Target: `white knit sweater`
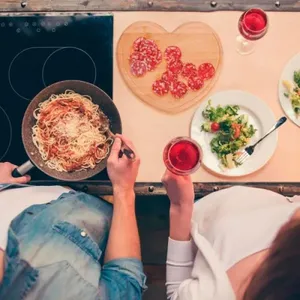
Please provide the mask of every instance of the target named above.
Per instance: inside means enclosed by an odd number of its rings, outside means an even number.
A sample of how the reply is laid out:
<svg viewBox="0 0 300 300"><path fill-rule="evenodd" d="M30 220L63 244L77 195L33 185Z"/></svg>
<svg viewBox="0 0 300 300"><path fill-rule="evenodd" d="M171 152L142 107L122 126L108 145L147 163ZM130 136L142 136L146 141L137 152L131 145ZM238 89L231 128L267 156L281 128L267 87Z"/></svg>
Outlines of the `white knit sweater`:
<svg viewBox="0 0 300 300"><path fill-rule="evenodd" d="M194 210L191 229L192 241L186 242L180 242L169 239L167 262L167 293L168 299L177 300L232 300L236 299L235 295L226 272L230 268L245 257L268 248L282 225L289 220L296 208L300 207L299 195L290 199L276 193L265 190L242 187L235 187L211 194L197 202L194 206Z"/></svg>

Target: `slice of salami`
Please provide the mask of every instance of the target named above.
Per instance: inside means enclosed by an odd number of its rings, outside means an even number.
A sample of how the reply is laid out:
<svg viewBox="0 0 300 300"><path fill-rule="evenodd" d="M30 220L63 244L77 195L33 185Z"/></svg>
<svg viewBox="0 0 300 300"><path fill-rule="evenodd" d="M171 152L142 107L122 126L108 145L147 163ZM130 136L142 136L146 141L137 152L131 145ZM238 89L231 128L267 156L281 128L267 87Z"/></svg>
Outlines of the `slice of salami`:
<svg viewBox="0 0 300 300"><path fill-rule="evenodd" d="M182 76L187 78L192 77L198 76L197 75L197 70L196 66L192 63L185 63L182 69L182 73L181 74Z"/></svg>
<svg viewBox="0 0 300 300"><path fill-rule="evenodd" d="M130 68L132 75L137 76L135 77L140 77L144 75L147 71L147 67L146 63L138 60L136 60L131 63Z"/></svg>
<svg viewBox="0 0 300 300"><path fill-rule="evenodd" d="M198 77L190 77L188 80L188 86L191 90L195 91L199 90L203 87L204 83L203 79L197 76Z"/></svg>
<svg viewBox="0 0 300 300"><path fill-rule="evenodd" d="M168 70L167 71L163 73L161 79L169 83L175 82L178 81L178 75Z"/></svg>
<svg viewBox="0 0 300 300"><path fill-rule="evenodd" d="M204 63L200 65L198 69L198 73L199 77L203 78L204 80L208 80L214 77L215 73L215 69L213 65L210 63Z"/></svg>
<svg viewBox="0 0 300 300"><path fill-rule="evenodd" d="M175 82L171 85L170 90L171 93L174 98L179 99L181 98L187 93L188 89L185 83L183 82L178 81L176 82Z"/></svg>
<svg viewBox="0 0 300 300"><path fill-rule="evenodd" d="M140 37L136 39L133 44L133 49L136 51L140 51L140 47L142 43L146 40L144 37Z"/></svg>
<svg viewBox="0 0 300 300"><path fill-rule="evenodd" d="M137 60L142 61L143 61L147 58L146 57L143 53L136 51L135 51L132 53L131 54L129 59L131 63Z"/></svg>
<svg viewBox="0 0 300 300"><path fill-rule="evenodd" d="M147 71L153 71L157 66L157 61L156 57L149 56L145 58L145 62L147 67Z"/></svg>
<svg viewBox="0 0 300 300"><path fill-rule="evenodd" d="M180 48L176 46L171 46L167 47L164 53L164 56L167 62L176 61L180 59L182 55Z"/></svg>
<svg viewBox="0 0 300 300"><path fill-rule="evenodd" d="M158 47L156 43L153 40L145 38L146 37L139 37L134 41L133 46L134 51L138 51L142 52L147 51L149 47L153 47L153 49L158 49Z"/></svg>
<svg viewBox="0 0 300 300"><path fill-rule="evenodd" d="M146 55L147 56L156 57L158 52L159 51L157 46L155 45L151 45L145 44L140 47L140 52Z"/></svg>
<svg viewBox="0 0 300 300"><path fill-rule="evenodd" d="M183 63L179 60L175 61L173 61L168 64L167 69L173 73L176 74L180 74L182 70L183 66Z"/></svg>
<svg viewBox="0 0 300 300"><path fill-rule="evenodd" d="M141 44L141 49L140 49L141 51L143 47L149 46L153 46L157 47L157 45L154 40L145 38L145 39Z"/></svg>
<svg viewBox="0 0 300 300"><path fill-rule="evenodd" d="M153 92L158 95L161 96L166 95L169 91L169 85L166 81L162 80L157 80L153 83L152 88Z"/></svg>
<svg viewBox="0 0 300 300"><path fill-rule="evenodd" d="M157 64L160 64L162 61L162 53L159 49L156 56Z"/></svg>

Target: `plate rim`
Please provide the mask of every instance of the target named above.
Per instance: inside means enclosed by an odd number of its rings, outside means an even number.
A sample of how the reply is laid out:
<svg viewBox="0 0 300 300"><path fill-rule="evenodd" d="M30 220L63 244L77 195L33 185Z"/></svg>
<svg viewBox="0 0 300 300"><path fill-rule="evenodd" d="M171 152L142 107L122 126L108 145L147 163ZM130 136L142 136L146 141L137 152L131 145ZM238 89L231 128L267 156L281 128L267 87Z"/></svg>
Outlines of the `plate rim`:
<svg viewBox="0 0 300 300"><path fill-rule="evenodd" d="M282 82L284 79L284 73L286 73L289 67L293 62L295 60L299 57L299 70L300 68L300 53L299 51L295 54L287 61L282 69L282 70L279 77L277 90L278 94L278 100L280 104L282 110L286 117L295 125L299 127L300 127L300 117L298 121L298 123L295 116L288 113L285 108L283 103L285 102L286 98L281 93L282 86Z"/></svg>

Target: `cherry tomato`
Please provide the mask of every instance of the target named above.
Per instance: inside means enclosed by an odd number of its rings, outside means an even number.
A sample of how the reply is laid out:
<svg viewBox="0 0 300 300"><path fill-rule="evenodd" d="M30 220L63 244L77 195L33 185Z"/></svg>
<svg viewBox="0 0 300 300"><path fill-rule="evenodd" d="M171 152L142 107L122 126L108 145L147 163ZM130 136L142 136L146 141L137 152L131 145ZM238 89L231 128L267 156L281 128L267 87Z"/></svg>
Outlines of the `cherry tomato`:
<svg viewBox="0 0 300 300"><path fill-rule="evenodd" d="M234 128L234 133L233 138L235 139L239 138L241 131L241 125L234 123L232 125L233 130Z"/></svg>
<svg viewBox="0 0 300 300"><path fill-rule="evenodd" d="M215 132L219 131L220 127L219 123L215 122L214 121L211 125L211 129L214 133Z"/></svg>

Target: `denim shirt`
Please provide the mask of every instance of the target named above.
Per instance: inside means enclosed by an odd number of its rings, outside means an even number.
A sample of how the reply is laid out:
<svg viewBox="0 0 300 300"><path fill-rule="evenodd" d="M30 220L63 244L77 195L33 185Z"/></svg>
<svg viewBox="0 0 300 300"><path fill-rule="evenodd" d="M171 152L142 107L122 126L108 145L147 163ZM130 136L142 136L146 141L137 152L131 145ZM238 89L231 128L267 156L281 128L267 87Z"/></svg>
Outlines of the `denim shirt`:
<svg viewBox="0 0 300 300"><path fill-rule="evenodd" d="M145 282L146 278L143 272L142 262L134 258L116 259L102 265L103 257L108 237L112 214L112 206L104 201L87 194L72 191L61 195L58 199L46 204L30 206L12 221L8 234L8 242L6 250L4 275L0 288L0 300L31 300L35 299L52 300L92 300L96 299L129 300L137 300L142 298L142 292L145 288ZM0 185L0 189L15 187L15 185Z"/></svg>

